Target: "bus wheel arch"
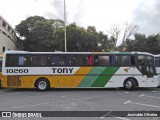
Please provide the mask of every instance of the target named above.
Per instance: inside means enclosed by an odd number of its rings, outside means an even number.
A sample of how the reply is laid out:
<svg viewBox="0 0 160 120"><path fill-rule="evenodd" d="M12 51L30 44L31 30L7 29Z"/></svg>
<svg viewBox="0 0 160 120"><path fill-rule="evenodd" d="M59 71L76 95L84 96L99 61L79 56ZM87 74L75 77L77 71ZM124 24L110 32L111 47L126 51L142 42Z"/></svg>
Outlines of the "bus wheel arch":
<svg viewBox="0 0 160 120"><path fill-rule="evenodd" d="M37 90L41 91L45 91L49 89L50 87L50 83L48 79L43 77L42 78L38 78L35 82L34 86L35 86Z"/></svg>
<svg viewBox="0 0 160 120"><path fill-rule="evenodd" d="M135 78L131 77L128 78L124 81L123 86L125 89L130 90L130 91L135 89L135 88L139 86L138 83L138 82Z"/></svg>

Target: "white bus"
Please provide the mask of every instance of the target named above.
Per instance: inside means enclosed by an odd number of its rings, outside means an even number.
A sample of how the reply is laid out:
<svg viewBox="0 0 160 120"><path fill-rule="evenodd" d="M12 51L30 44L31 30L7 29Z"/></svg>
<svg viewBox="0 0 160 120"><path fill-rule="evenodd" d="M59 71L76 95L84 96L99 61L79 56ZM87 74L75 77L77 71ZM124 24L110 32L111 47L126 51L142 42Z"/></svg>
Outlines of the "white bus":
<svg viewBox="0 0 160 120"><path fill-rule="evenodd" d="M156 71L158 75L158 79L159 83L158 86L160 86L160 54L156 55L154 55L155 59L155 61Z"/></svg>
<svg viewBox="0 0 160 120"><path fill-rule="evenodd" d="M132 90L137 87L158 87L158 82L154 64L154 56L151 54L143 52L38 52L6 51L4 54L3 60L2 75L3 73L2 87L7 88L36 88L41 91L46 90L49 88L102 88L119 87L123 87L129 90Z"/></svg>

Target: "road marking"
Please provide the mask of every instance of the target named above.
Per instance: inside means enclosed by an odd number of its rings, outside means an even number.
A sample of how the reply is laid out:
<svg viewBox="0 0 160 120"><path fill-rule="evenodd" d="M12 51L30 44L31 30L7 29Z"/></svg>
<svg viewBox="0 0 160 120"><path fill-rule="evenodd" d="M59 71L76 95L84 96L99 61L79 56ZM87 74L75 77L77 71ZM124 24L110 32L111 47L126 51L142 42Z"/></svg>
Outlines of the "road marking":
<svg viewBox="0 0 160 120"><path fill-rule="evenodd" d="M152 96L148 96L143 94L138 97L147 97L160 99L160 97Z"/></svg>
<svg viewBox="0 0 160 120"><path fill-rule="evenodd" d="M126 104L132 102L130 101L132 100L128 100L128 101L123 104Z"/></svg>
<svg viewBox="0 0 160 120"><path fill-rule="evenodd" d="M109 115L111 115L109 114L113 112L111 111L108 112L101 117L99 118L103 118L102 119Z"/></svg>
<svg viewBox="0 0 160 120"><path fill-rule="evenodd" d="M124 120L131 120L126 118L121 117L116 117L116 118Z"/></svg>
<svg viewBox="0 0 160 120"><path fill-rule="evenodd" d="M157 92L156 89L155 91L151 91L153 92Z"/></svg>
<svg viewBox="0 0 160 120"><path fill-rule="evenodd" d="M124 93L128 93L130 92L126 92Z"/></svg>
<svg viewBox="0 0 160 120"><path fill-rule="evenodd" d="M112 117L113 117L124 120L129 120L131 119L120 117L119 117L112 115L108 115Z"/></svg>
<svg viewBox="0 0 160 120"><path fill-rule="evenodd" d="M160 106L158 106L146 104L141 103L131 102L131 100L128 101L123 104L134 104L143 106L152 107L160 108Z"/></svg>
<svg viewBox="0 0 160 120"><path fill-rule="evenodd" d="M106 117L106 116L108 117L112 116L110 117L113 117L124 120L131 120L126 118L120 117L116 117L118 116L111 115L112 111L110 111L108 112L101 117L100 118L102 119Z"/></svg>
<svg viewBox="0 0 160 120"><path fill-rule="evenodd" d="M143 94L138 97L140 97L144 96L144 94Z"/></svg>

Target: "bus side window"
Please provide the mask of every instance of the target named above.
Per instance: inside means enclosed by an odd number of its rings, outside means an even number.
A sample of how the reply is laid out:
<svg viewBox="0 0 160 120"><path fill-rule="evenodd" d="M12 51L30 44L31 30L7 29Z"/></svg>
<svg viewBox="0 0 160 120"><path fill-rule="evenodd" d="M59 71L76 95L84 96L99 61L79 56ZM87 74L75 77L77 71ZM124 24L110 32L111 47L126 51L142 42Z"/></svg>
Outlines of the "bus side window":
<svg viewBox="0 0 160 120"><path fill-rule="evenodd" d="M55 57L54 55L54 59L53 57L55 65L60 65L60 56L56 55Z"/></svg>
<svg viewBox="0 0 160 120"><path fill-rule="evenodd" d="M111 65L115 65L115 58L114 60L115 56L111 55L113 56L110 56L110 63Z"/></svg>
<svg viewBox="0 0 160 120"><path fill-rule="evenodd" d="M72 57L71 55L66 55L66 58L65 65L67 65L67 66L71 65L71 61Z"/></svg>
<svg viewBox="0 0 160 120"><path fill-rule="evenodd" d="M120 65L120 60L121 62L120 57L121 56L116 55L115 58L115 65Z"/></svg>
<svg viewBox="0 0 160 120"><path fill-rule="evenodd" d="M81 65L84 66L89 66L93 65L93 59L92 55L87 56L89 55L84 55L79 59L82 61Z"/></svg>
<svg viewBox="0 0 160 120"><path fill-rule="evenodd" d="M36 56L33 56L32 54L31 59L31 64L32 66L36 66L37 64Z"/></svg>
<svg viewBox="0 0 160 120"><path fill-rule="evenodd" d="M98 65L98 56L94 56L94 65Z"/></svg>
<svg viewBox="0 0 160 120"><path fill-rule="evenodd" d="M129 65L130 63L129 64L130 60L128 56L121 56L121 65Z"/></svg>
<svg viewBox="0 0 160 120"><path fill-rule="evenodd" d="M155 60L155 65L156 67L160 67L160 58L158 57L156 57Z"/></svg>
<svg viewBox="0 0 160 120"><path fill-rule="evenodd" d="M40 66L46 66L47 65L47 61L48 59L47 55L38 56L41 58L39 58L40 60Z"/></svg>
<svg viewBox="0 0 160 120"><path fill-rule="evenodd" d="M134 56L130 56L124 55L126 56L121 56L121 65L135 65L135 61Z"/></svg>
<svg viewBox="0 0 160 120"><path fill-rule="evenodd" d="M47 60L47 64L48 66L52 65L52 56L50 55L48 55Z"/></svg>
<svg viewBox="0 0 160 120"><path fill-rule="evenodd" d="M61 56L60 65L66 65L66 56Z"/></svg>
<svg viewBox="0 0 160 120"><path fill-rule="evenodd" d="M158 67L160 67L160 58L158 58Z"/></svg>
<svg viewBox="0 0 160 120"><path fill-rule="evenodd" d="M122 57L121 55L121 65L135 65L135 61L134 56L127 55L123 55Z"/></svg>
<svg viewBox="0 0 160 120"><path fill-rule="evenodd" d="M55 64L54 55L50 55L49 60L49 65L50 65L54 66Z"/></svg>
<svg viewBox="0 0 160 120"><path fill-rule="evenodd" d="M75 66L79 66L83 65L83 61L81 56L77 55L74 55L73 60L73 65Z"/></svg>
<svg viewBox="0 0 160 120"><path fill-rule="evenodd" d="M131 65L135 65L135 57L133 56L131 56Z"/></svg>
<svg viewBox="0 0 160 120"><path fill-rule="evenodd" d="M26 57L24 59L24 65L26 66L30 66L31 64L31 59L30 55L26 55Z"/></svg>
<svg viewBox="0 0 160 120"><path fill-rule="evenodd" d="M141 74L146 74L147 70L146 72L145 63L145 56L138 56L138 66L139 70L143 73Z"/></svg>
<svg viewBox="0 0 160 120"><path fill-rule="evenodd" d="M7 56L6 66L9 67L17 67L18 65L18 56L17 55L13 55L7 54L6 58Z"/></svg>
<svg viewBox="0 0 160 120"><path fill-rule="evenodd" d="M89 60L88 56L83 56L82 59L83 63L82 61L83 65L89 65Z"/></svg>
<svg viewBox="0 0 160 120"><path fill-rule="evenodd" d="M89 59L89 65L93 65L93 58L90 54Z"/></svg>
<svg viewBox="0 0 160 120"><path fill-rule="evenodd" d="M88 65L86 66L90 65L89 66L93 65L93 59L92 55L88 55L90 56L84 56L83 59L83 65Z"/></svg>
<svg viewBox="0 0 160 120"><path fill-rule="evenodd" d="M30 57L27 55L22 55L24 56L21 55L19 56L18 57L18 65L21 66L29 66L30 64Z"/></svg>
<svg viewBox="0 0 160 120"><path fill-rule="evenodd" d="M110 65L110 57L106 55L101 55L103 56L98 56L98 65Z"/></svg>
<svg viewBox="0 0 160 120"><path fill-rule="evenodd" d="M24 56L19 56L18 59L18 65L24 65Z"/></svg>

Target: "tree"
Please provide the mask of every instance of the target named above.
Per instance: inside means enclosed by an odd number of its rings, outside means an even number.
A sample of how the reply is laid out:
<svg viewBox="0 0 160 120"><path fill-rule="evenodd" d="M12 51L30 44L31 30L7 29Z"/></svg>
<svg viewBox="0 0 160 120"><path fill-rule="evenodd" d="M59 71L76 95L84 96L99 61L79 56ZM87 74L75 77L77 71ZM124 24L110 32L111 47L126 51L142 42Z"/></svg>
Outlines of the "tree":
<svg viewBox="0 0 160 120"><path fill-rule="evenodd" d="M83 46L84 48L83 43L84 43L86 38L85 39L86 35L85 37L85 31L84 29L79 27L74 23L72 25L71 23L68 27L67 25L67 47L68 51L72 51L74 52L78 51L77 52L79 51L83 51Z"/></svg>
<svg viewBox="0 0 160 120"><path fill-rule="evenodd" d="M29 51L64 51L64 23L62 20L52 19L46 19L43 17L38 16L34 16L26 19L16 26L16 30L19 35L18 39L21 44L21 49ZM109 37L102 32L97 32L95 27L94 26L90 26L89 25L87 29L78 26L74 23L73 23L66 26L67 38L67 51L70 52L81 52L87 52L102 51L106 51L111 48L109 46L110 44L108 38Z"/></svg>
<svg viewBox="0 0 160 120"><path fill-rule="evenodd" d="M127 38L128 40L130 36L135 33L135 32L138 28L138 26L132 23L125 22L127 23L124 23L123 36L122 41L122 45L126 42Z"/></svg>
<svg viewBox="0 0 160 120"><path fill-rule="evenodd" d="M160 54L160 36L159 34L155 35L149 35L147 38L145 34L135 33L134 35L135 39L133 39L135 40L127 39L126 43L128 52L129 51L133 51L148 52L154 54Z"/></svg>
<svg viewBox="0 0 160 120"><path fill-rule="evenodd" d="M111 40L110 38L112 46L114 48L116 48L117 42L120 36L121 30L120 24L119 26L118 24L116 25L111 26L109 31L108 32L111 36Z"/></svg>
<svg viewBox="0 0 160 120"><path fill-rule="evenodd" d="M111 50L122 50L124 47L127 41L130 37L130 36L134 34L138 28L138 26L132 23L125 22L123 25L118 24L114 25L111 26L108 32L110 36L109 40L110 42ZM122 42L120 46L116 48L116 47L118 40L120 40L121 38ZM122 39L121 37L122 35Z"/></svg>
<svg viewBox="0 0 160 120"><path fill-rule="evenodd" d="M146 44L147 44L146 48L146 52L148 52L154 54L160 54L160 35L158 34L156 35L151 35L147 37L147 39Z"/></svg>
<svg viewBox="0 0 160 120"><path fill-rule="evenodd" d="M108 36L106 35L101 31L97 34L98 47L97 45L97 51L109 51L111 49L110 45L111 45L108 39Z"/></svg>
<svg viewBox="0 0 160 120"><path fill-rule="evenodd" d="M24 50L31 51L54 51L54 48L51 46L53 45L55 41L54 38L54 34L57 29L63 27L61 26L65 26L64 25L63 21L59 20L45 19L44 17L36 16L32 16L34 17L30 17L23 21L18 25L17 25L15 30L17 31L19 35L19 39L24 38L22 41L23 41Z"/></svg>

